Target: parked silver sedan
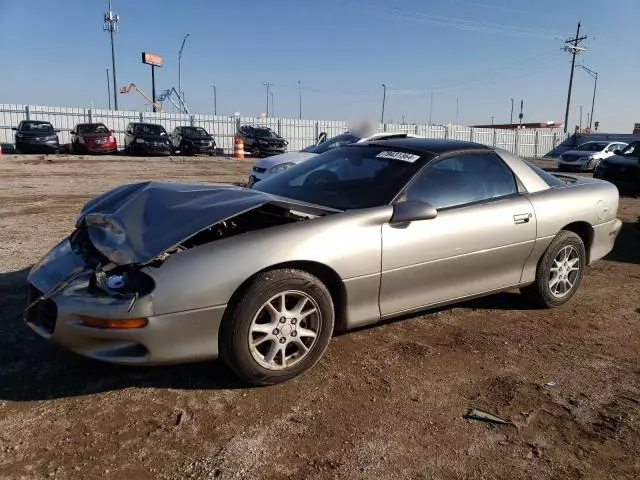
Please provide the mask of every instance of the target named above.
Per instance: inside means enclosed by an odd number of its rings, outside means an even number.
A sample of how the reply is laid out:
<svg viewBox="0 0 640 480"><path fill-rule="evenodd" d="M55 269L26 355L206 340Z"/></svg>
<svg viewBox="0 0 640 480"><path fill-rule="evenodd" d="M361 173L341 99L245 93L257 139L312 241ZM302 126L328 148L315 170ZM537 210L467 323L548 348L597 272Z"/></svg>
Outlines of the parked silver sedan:
<svg viewBox="0 0 640 480"><path fill-rule="evenodd" d="M506 152L470 142L418 139L396 139L348 145L317 156L257 184L254 189L225 185L146 182L125 185L98 196L82 208L73 233L51 250L30 272L26 322L35 332L76 352L95 359L124 364L163 364L221 358L245 381L259 385L281 382L306 372L321 358L335 329L348 329L439 306L518 287L538 307L559 307L576 294L587 266L609 253L622 225L617 218L618 190L608 182L582 177L554 176Z"/></svg>

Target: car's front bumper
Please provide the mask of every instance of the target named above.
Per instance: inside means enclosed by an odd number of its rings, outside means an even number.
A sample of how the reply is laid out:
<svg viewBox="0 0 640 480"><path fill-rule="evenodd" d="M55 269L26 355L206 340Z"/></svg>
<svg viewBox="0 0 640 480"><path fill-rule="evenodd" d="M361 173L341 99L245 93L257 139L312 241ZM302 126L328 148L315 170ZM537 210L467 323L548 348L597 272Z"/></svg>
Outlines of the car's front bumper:
<svg viewBox="0 0 640 480"><path fill-rule="evenodd" d="M568 171L590 171L590 161L582 162L570 162L559 160L558 163L558 169Z"/></svg>
<svg viewBox="0 0 640 480"><path fill-rule="evenodd" d="M134 143L132 147L132 152L135 154L160 155L169 155L172 153L172 149L171 145L159 145Z"/></svg>
<svg viewBox="0 0 640 480"><path fill-rule="evenodd" d="M56 140L52 140L48 141L39 142L27 141L16 141L16 149L23 153L48 153L53 152L59 149L59 142Z"/></svg>
<svg viewBox="0 0 640 480"><path fill-rule="evenodd" d="M211 145L203 145L195 143L185 143L184 146L186 153L195 154L215 154L216 145L213 141Z"/></svg>
<svg viewBox="0 0 640 480"><path fill-rule="evenodd" d="M113 153L117 152L117 145L114 141L113 143L97 144L78 144L77 149L80 152L90 154L106 154Z"/></svg>
<svg viewBox="0 0 640 480"><path fill-rule="evenodd" d="M139 298L132 306L131 300L115 298L101 292L97 293L89 287L89 269L49 299L33 303L42 293L48 292L74 271L83 272L83 263L81 258L71 251L69 244L65 239L30 272L28 280L30 293L24 318L28 326L42 337L84 356L113 363L139 365L175 364L216 358L218 354L218 331L226 306L220 305L178 312L160 313L154 311L154 292ZM90 327L82 323L81 316L110 319L146 318L149 322L142 328L120 329Z"/></svg>

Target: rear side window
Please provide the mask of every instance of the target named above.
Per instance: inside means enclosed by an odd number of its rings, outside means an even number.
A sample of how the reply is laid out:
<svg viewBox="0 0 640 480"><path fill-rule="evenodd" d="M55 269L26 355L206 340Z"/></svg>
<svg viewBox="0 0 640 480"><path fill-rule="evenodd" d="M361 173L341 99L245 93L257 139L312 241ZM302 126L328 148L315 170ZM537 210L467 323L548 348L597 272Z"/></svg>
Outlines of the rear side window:
<svg viewBox="0 0 640 480"><path fill-rule="evenodd" d="M549 173L529 162L525 160L523 160L545 183L551 187L558 186L566 186L567 182Z"/></svg>
<svg viewBox="0 0 640 480"><path fill-rule="evenodd" d="M494 154L464 154L444 158L426 167L407 188L405 195L406 200L417 200L429 203L437 209L447 208L491 200L517 194L518 190L515 176L507 166Z"/></svg>

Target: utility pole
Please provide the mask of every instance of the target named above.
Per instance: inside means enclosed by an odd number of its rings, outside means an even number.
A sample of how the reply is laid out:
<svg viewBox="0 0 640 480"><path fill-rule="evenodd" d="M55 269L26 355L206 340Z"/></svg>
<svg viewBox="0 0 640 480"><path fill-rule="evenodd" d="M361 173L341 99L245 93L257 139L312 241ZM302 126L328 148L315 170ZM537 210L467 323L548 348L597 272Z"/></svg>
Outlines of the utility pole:
<svg viewBox="0 0 640 480"><path fill-rule="evenodd" d="M298 85L299 101L299 119L302 119L302 99L301 84L300 80L297 81Z"/></svg>
<svg viewBox="0 0 640 480"><path fill-rule="evenodd" d="M381 124L384 124L384 116L386 97L386 84L382 84L383 90L382 110L381 115Z"/></svg>
<svg viewBox="0 0 640 480"><path fill-rule="evenodd" d="M266 117L269 117L269 91L270 87L274 84L272 84L268 82L263 82L263 85L266 86Z"/></svg>
<svg viewBox="0 0 640 480"><path fill-rule="evenodd" d="M520 110L519 119L519 123L520 127L522 127L523 119L523 100L521 100Z"/></svg>
<svg viewBox="0 0 640 480"><path fill-rule="evenodd" d="M181 98L182 102L181 101L180 113L183 113L183 109L182 105L184 105L184 96L183 92L181 88L181 60L183 49L185 45L186 40L190 35L188 32L184 37L181 46L179 50L178 73L178 91Z"/></svg>
<svg viewBox="0 0 640 480"><path fill-rule="evenodd" d="M491 124L493 127L494 123L494 115L492 115L490 116L491 120Z"/></svg>
<svg viewBox="0 0 640 480"><path fill-rule="evenodd" d="M514 125L513 124L513 118L514 104L514 100L515 99L511 98L511 109L510 122L510 126Z"/></svg>
<svg viewBox="0 0 640 480"><path fill-rule="evenodd" d="M108 109L111 110L111 98L110 85L109 70L107 67L106 71L107 83L108 103Z"/></svg>
<svg viewBox="0 0 640 480"><path fill-rule="evenodd" d="M111 10L111 1L109 0L108 6L108 10L104 15L104 24L103 29L105 32L109 32L111 45L112 65L113 88L114 108L117 112L118 108L117 87L115 59L114 37L114 33L118 32L119 15Z"/></svg>
<svg viewBox="0 0 640 480"><path fill-rule="evenodd" d="M456 98L456 125L460 124L459 123L459 98Z"/></svg>
<svg viewBox="0 0 640 480"><path fill-rule="evenodd" d="M569 117L569 113L571 97L576 55L584 50L586 50L578 45L588 37L586 36L580 36L581 22L578 22L576 34L574 38L565 41L565 51L572 53L572 59L570 76L567 99L564 126L564 133L567 133L567 129Z"/></svg>
<svg viewBox="0 0 640 480"><path fill-rule="evenodd" d="M274 101L274 93L272 92L270 93L271 99L271 115L274 116L275 116Z"/></svg>
<svg viewBox="0 0 640 480"><path fill-rule="evenodd" d="M216 86L214 83L211 87L213 91L214 110L214 115L217 115L217 99L216 90Z"/></svg>
<svg viewBox="0 0 640 480"><path fill-rule="evenodd" d="M432 119L433 103L433 90L431 90L430 94L430 98L429 117L429 125L433 124L432 123Z"/></svg>

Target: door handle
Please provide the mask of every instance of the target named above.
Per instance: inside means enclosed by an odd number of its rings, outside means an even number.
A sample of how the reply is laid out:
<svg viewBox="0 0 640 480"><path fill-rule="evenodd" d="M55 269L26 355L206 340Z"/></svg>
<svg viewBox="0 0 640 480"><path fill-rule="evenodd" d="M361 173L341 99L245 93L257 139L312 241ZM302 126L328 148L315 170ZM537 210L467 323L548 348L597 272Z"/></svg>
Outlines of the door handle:
<svg viewBox="0 0 640 480"><path fill-rule="evenodd" d="M528 223L532 215L531 213L527 213L525 214L517 214L513 216L513 219L515 224L519 224Z"/></svg>

